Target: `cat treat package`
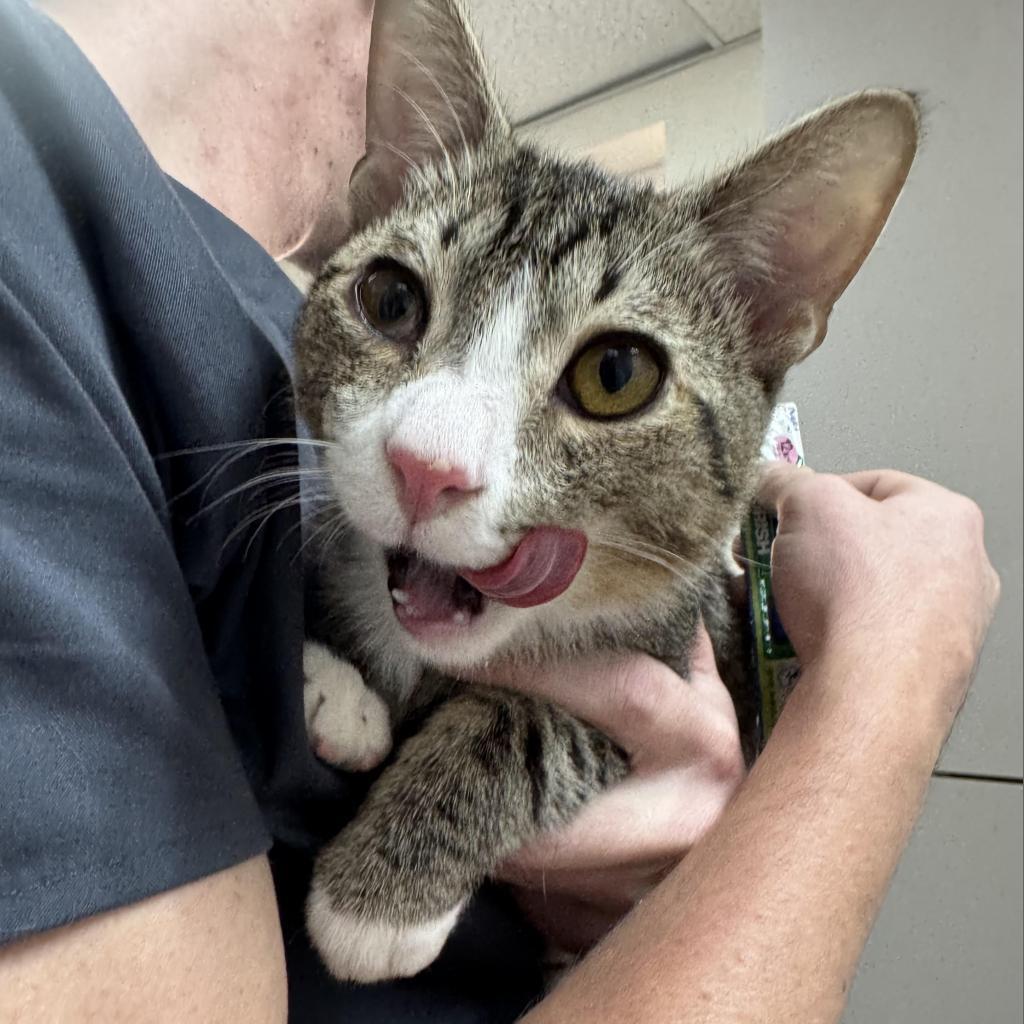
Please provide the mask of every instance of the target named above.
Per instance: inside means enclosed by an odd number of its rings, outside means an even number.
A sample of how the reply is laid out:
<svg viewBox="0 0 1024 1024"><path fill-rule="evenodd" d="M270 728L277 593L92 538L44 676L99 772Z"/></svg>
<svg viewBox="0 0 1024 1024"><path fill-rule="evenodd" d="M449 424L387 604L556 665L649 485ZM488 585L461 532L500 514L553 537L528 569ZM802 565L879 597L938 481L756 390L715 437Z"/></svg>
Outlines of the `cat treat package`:
<svg viewBox="0 0 1024 1024"><path fill-rule="evenodd" d="M775 516L755 505L743 526L742 538L746 559L746 573L749 589L752 647L756 686L759 690L758 746L763 747L777 720L783 704L799 674L799 664L776 611L772 593L770 565L771 548L778 526ZM796 405L792 403L776 405L761 451L762 459L804 465L804 454Z"/></svg>

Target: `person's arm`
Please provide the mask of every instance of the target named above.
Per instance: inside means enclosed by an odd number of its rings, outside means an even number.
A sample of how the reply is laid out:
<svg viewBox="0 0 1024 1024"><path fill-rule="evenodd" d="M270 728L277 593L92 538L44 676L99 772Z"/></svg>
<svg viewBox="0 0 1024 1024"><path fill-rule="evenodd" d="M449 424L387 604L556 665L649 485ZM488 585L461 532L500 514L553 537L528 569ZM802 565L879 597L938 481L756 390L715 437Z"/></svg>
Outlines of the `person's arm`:
<svg viewBox="0 0 1024 1024"><path fill-rule="evenodd" d="M781 469L768 477L763 496L780 511L780 530L773 554L775 591L782 617L805 669L761 759L719 822L662 884L523 1023L569 1020L671 1022L682 1024L752 1021L832 1022L838 1019L864 942L921 805L932 769L966 691L1000 588L984 551L981 515L974 504L937 486L896 473L864 473L843 479Z"/></svg>
<svg viewBox="0 0 1024 1024"><path fill-rule="evenodd" d="M258 857L219 873L140 902L13 943L0 949L0 1020L6 1022L93 1021L105 1024L206 1024L283 1024L287 1017L285 965L273 884L265 857Z"/></svg>

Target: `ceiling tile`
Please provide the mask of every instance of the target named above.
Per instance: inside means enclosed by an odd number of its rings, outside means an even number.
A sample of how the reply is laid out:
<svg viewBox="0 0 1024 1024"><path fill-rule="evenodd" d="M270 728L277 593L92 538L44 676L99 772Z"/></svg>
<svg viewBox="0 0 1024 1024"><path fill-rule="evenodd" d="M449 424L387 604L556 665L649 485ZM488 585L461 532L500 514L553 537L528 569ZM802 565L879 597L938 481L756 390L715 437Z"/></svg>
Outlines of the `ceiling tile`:
<svg viewBox="0 0 1024 1024"><path fill-rule="evenodd" d="M472 19L481 35L484 51L516 121L526 119L659 65L707 50L707 42L691 12L681 0L521 0L468 0Z"/></svg>
<svg viewBox="0 0 1024 1024"><path fill-rule="evenodd" d="M750 34L760 28L760 0L688 0L689 4L724 42L729 42Z"/></svg>

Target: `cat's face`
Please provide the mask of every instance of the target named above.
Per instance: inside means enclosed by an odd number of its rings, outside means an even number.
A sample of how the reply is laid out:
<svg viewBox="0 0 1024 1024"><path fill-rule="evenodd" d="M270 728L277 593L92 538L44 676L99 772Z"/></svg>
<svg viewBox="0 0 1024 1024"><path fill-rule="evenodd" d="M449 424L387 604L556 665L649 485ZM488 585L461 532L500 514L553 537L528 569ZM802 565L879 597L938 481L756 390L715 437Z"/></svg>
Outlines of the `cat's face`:
<svg viewBox="0 0 1024 1024"><path fill-rule="evenodd" d="M403 549L445 567L478 570L504 563L534 527L558 527L572 534L548 533L545 548L554 560L584 556L580 569L553 600L523 608L471 595L407 621L415 642L472 659L486 653L532 616L562 619L629 611L658 597L680 572L695 579L735 522L768 406L767 392L733 337L740 321L735 309L712 312L699 260L678 243L684 222L700 219L694 208L642 188L612 180L590 167L555 162L505 140L458 168L455 187L443 167L412 188L386 219L355 235L329 262L311 298L321 324L315 345L304 331L305 377L316 379L319 430L338 446L327 456L338 500L352 524L388 551ZM408 490L430 491L429 466L438 463L463 479L456 490L441 473L437 501L410 505ZM426 463L410 486L405 456ZM399 598L411 596L403 615L417 602L398 578Z"/></svg>
<svg viewBox="0 0 1024 1024"><path fill-rule="evenodd" d="M535 622L554 629L608 618L627 623L684 587L697 587L714 554L728 539L752 486L752 472L773 393L786 367L819 342L830 305L866 252L862 239L839 243L841 265L829 270L835 228L810 240L817 286L801 290L804 260L787 252L799 238L781 219L804 213L789 186L769 211L758 191L809 146L779 146L764 167L755 160L708 186L668 195L608 177L590 166L559 161L516 143L493 104L472 49L458 50L462 22L448 0L384 6L375 29L377 74L404 75L399 91L431 124L425 137L394 103L395 90L370 87L369 156L354 180L353 233L320 274L299 328L300 402L315 431L334 444L327 458L335 496L350 524L377 545L401 632L421 657L445 667L480 662ZM903 154L884 161L888 206L878 201L859 221L852 197L827 194L811 217L842 207L847 231L878 234L910 160ZM403 30L434 65L394 61L390 42ZM913 123L912 105L882 96L906 125ZM373 140L385 124L397 141Z"/></svg>

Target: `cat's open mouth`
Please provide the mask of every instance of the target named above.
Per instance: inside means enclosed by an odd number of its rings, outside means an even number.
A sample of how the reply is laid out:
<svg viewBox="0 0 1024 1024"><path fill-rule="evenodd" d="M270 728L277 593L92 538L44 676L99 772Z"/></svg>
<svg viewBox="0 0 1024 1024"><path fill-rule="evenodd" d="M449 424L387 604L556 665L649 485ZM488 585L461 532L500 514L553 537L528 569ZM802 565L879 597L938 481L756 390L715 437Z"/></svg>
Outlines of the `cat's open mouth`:
<svg viewBox="0 0 1024 1024"><path fill-rule="evenodd" d="M399 550L388 555L388 585L396 618L413 635L436 631L438 627L445 628L464 626L483 611L485 600L483 594L458 575L455 570L432 563L411 552Z"/></svg>
<svg viewBox="0 0 1024 1024"><path fill-rule="evenodd" d="M518 609L543 604L561 595L573 582L585 558L588 539L581 531L543 525L528 531L504 562L481 570L458 569L433 563L412 550L396 550L388 553L388 586L397 620L413 635L423 636L466 626L483 611L489 599Z"/></svg>

